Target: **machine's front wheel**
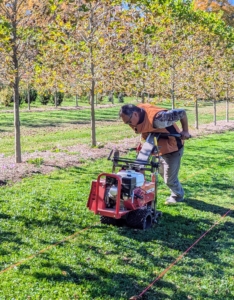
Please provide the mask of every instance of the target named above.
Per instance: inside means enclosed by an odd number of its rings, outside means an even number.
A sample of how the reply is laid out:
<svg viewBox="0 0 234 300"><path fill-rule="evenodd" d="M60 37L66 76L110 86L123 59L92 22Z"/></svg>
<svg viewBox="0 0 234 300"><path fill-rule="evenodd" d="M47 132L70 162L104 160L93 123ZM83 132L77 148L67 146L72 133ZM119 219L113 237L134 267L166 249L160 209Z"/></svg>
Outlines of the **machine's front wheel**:
<svg viewBox="0 0 234 300"><path fill-rule="evenodd" d="M138 228L145 230L151 228L152 226L153 219L152 217L152 213L150 209L138 209L128 213L126 220L127 225L131 227Z"/></svg>

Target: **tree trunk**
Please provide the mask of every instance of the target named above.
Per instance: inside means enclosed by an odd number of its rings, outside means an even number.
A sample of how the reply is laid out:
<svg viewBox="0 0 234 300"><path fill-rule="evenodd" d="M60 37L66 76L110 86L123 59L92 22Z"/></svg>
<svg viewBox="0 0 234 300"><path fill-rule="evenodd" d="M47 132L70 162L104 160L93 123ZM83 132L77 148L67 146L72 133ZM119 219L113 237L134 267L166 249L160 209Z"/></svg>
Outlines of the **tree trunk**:
<svg viewBox="0 0 234 300"><path fill-rule="evenodd" d="M95 81L94 77L95 73L95 70L93 62L93 50L91 46L90 50L91 60L91 69L92 79L90 93L91 111L91 132L92 146L95 147L96 145L96 137L95 120Z"/></svg>
<svg viewBox="0 0 234 300"><path fill-rule="evenodd" d="M22 161L21 155L21 151L20 132L20 123L19 104L19 80L18 76L15 77L14 92L14 118L15 136L15 162L17 163L21 163Z"/></svg>
<svg viewBox="0 0 234 300"><path fill-rule="evenodd" d="M20 130L20 123L19 102L19 80L20 82L19 73L19 68L17 52L18 47L17 46L17 24L15 20L12 22L13 28L12 34L13 32L12 46L13 54L12 56L14 68L14 84L13 82L14 90L14 118L15 138L15 161L16 163L20 163L22 162L21 153ZM14 6L14 10L16 9Z"/></svg>
<svg viewBox="0 0 234 300"><path fill-rule="evenodd" d="M145 80L144 76L142 81L143 87L142 86L143 91L141 95L142 103L145 103L145 93L146 87ZM146 59L147 53L147 40L145 36L144 39L144 55ZM146 61L144 61L143 64L143 69L146 69Z"/></svg>
<svg viewBox="0 0 234 300"><path fill-rule="evenodd" d="M227 88L226 95L226 122L229 122L229 97L228 90Z"/></svg>
<svg viewBox="0 0 234 300"><path fill-rule="evenodd" d="M28 106L28 110L30 110L30 88L28 83L27 88L27 98Z"/></svg>
<svg viewBox="0 0 234 300"><path fill-rule="evenodd" d="M92 146L95 147L96 145L96 137L95 120L95 95L94 91L95 87L95 83L93 79L92 81L90 93L91 107L91 134Z"/></svg>
<svg viewBox="0 0 234 300"><path fill-rule="evenodd" d="M76 93L76 107L78 107L78 95Z"/></svg>
<svg viewBox="0 0 234 300"><path fill-rule="evenodd" d="M57 90L55 90L54 96L55 108L57 108Z"/></svg>
<svg viewBox="0 0 234 300"><path fill-rule="evenodd" d="M199 128L198 119L198 101L196 98L195 103L195 119L196 117L195 124L195 128L198 129Z"/></svg>
<svg viewBox="0 0 234 300"><path fill-rule="evenodd" d="M171 89L172 105L172 109L176 108L175 107L175 69L173 65L172 70L171 85Z"/></svg>
<svg viewBox="0 0 234 300"><path fill-rule="evenodd" d="M216 127L216 101L214 98L213 102L214 112L214 124Z"/></svg>
<svg viewBox="0 0 234 300"><path fill-rule="evenodd" d="M174 83L172 83L171 95L172 99L172 109L176 108L175 107L175 98L174 87Z"/></svg>

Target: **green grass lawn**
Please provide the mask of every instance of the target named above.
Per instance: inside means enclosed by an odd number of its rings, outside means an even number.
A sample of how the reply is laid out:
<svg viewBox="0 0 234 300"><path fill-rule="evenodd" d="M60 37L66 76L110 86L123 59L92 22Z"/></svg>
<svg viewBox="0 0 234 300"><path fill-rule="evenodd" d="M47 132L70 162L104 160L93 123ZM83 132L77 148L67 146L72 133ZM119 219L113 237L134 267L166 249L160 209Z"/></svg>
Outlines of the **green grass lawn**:
<svg viewBox="0 0 234 300"><path fill-rule="evenodd" d="M111 163L106 160L87 162L79 167L60 170L45 176L36 175L12 186L1 187L0 240L0 299L44 299L76 299L123 300L139 294L216 222L220 222L175 265L143 295L142 299L153 300L211 299L226 300L234 300L234 212L233 188L234 182L234 164L233 147L234 131L220 135L212 135L207 137L192 139L187 142L180 177L186 192L186 202L169 208L163 204L169 192L161 180L158 192L158 208L164 213L159 223L145 232L125 227L115 227L100 224L99 217L90 212L86 207L91 182L101 171L111 171ZM229 209L233 209L225 218L220 219Z"/></svg>

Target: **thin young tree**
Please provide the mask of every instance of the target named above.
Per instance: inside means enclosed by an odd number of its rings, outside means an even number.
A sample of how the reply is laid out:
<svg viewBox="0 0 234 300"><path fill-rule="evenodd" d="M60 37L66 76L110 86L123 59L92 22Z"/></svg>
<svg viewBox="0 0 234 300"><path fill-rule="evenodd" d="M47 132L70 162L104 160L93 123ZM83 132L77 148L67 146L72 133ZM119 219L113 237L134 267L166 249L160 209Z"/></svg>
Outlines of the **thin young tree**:
<svg viewBox="0 0 234 300"><path fill-rule="evenodd" d="M81 83L82 87L84 87L86 92L89 96L91 108L91 140L92 146L96 146L97 143L96 138L95 113L95 97L98 93L102 93L103 80L106 78L105 73L106 68L105 67L109 59L107 48L107 44L110 44L111 38L115 36L113 29L109 24L114 21L115 13L118 8L117 1L87 0L82 1L76 1L75 6L72 2L70 6L67 0L67 16L66 23L71 24L70 33L70 40L74 45L74 49L76 49L76 55L72 56L74 60L71 64L76 60L76 80Z"/></svg>
<svg viewBox="0 0 234 300"><path fill-rule="evenodd" d="M41 19L50 14L51 10L52 1L49 2L45 0L40 1L32 0L2 0L0 3L1 34L0 47L1 72L0 79L5 85L9 86L13 89L14 109L15 146L15 163L22 163L21 150L20 123L19 100L20 81L26 72L32 67L33 61L37 54L37 47L36 39L41 27L43 23Z"/></svg>

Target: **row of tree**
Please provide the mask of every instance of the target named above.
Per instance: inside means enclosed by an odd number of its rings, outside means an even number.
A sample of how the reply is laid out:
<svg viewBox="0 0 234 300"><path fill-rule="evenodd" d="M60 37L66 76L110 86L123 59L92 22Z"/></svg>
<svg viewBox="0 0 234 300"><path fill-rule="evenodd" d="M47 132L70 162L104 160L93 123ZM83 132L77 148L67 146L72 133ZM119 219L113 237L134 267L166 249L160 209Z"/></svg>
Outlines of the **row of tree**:
<svg viewBox="0 0 234 300"><path fill-rule="evenodd" d="M30 111L30 106L32 102L38 101L43 105L47 105L48 103L52 103L56 106L54 107L60 106L63 101L64 97L64 93L58 92L54 94L52 94L48 91L44 91L42 94L38 94L36 90L29 88L30 89L23 90L19 92L19 105L26 103L28 104L28 108ZM7 107L11 105L11 103L14 103L14 98L12 89L8 86L6 87L1 87L0 90L0 103Z"/></svg>
<svg viewBox="0 0 234 300"><path fill-rule="evenodd" d="M30 87L27 89L20 90L19 95L19 105L28 104L28 110L32 109L31 108L31 103L35 102L39 102L43 105L52 104L56 107L61 105L64 99L68 99L75 98L69 94L65 94L62 92L58 92L53 93L49 90L43 90L43 92L39 93L34 89ZM14 102L13 90L8 86L2 86L0 89L0 104L6 107L10 107ZM111 92L108 94L96 94L96 105L102 103L105 99L113 104L115 102L114 98L116 98L119 103L124 103L124 93L115 93ZM89 94L84 94L82 95L76 95L74 104L77 108L79 101L85 102L88 104L90 104Z"/></svg>
<svg viewBox="0 0 234 300"><path fill-rule="evenodd" d="M218 99L223 98L230 99L234 98L234 67L233 58L234 32L233 27L223 21L221 14L197 10L191 1L133 0L125 1L93 0L1 0L0 5L0 80L2 84L12 87L14 91L15 135L15 144L16 162L21 162L19 107L19 91L21 84L34 87L38 91L68 92L76 95L89 94L91 109L91 133L92 145L96 146L95 117L95 95L104 93L121 92L130 95L141 95L143 103L147 94L155 94L159 100L165 97L171 97L174 108L176 98L195 100L199 98Z"/></svg>

